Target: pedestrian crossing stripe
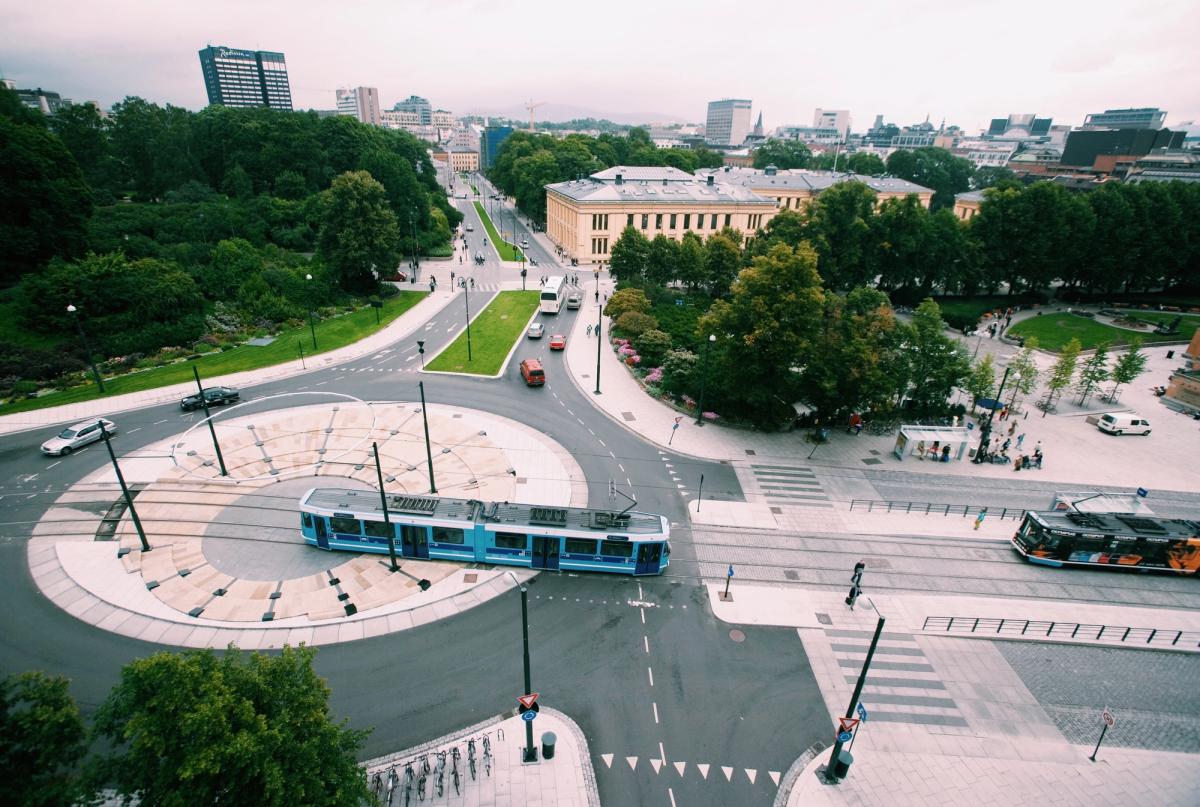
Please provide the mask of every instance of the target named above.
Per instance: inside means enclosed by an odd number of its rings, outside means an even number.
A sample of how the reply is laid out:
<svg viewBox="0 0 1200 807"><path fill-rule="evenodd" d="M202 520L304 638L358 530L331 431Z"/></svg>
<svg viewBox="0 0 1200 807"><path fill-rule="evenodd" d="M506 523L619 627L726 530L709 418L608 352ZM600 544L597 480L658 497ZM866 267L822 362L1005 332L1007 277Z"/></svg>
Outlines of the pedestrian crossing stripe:
<svg viewBox="0 0 1200 807"><path fill-rule="evenodd" d="M655 774L659 774L667 765L666 761L658 758L652 758L648 760L652 767ZM748 780L752 785L757 783L759 773L758 769L743 768ZM702 778L706 780L712 765L705 763L694 763ZM671 762L680 778L684 777L688 763L681 761ZM731 783L737 769L731 766L719 766L726 778ZM781 779L780 771L767 770L767 775L775 786L779 786ZM611 769L614 758L613 753L599 755L607 768ZM636 770L639 759L636 755L624 757L632 770Z"/></svg>
<svg viewBox="0 0 1200 807"><path fill-rule="evenodd" d="M780 772L776 771L768 771L768 774L772 780L775 785L778 786L780 781Z"/></svg>
<svg viewBox="0 0 1200 807"><path fill-rule="evenodd" d="M673 763L678 773L682 778L686 766L686 762L675 762Z"/></svg>
<svg viewBox="0 0 1200 807"><path fill-rule="evenodd" d="M756 779L757 773L756 769L744 769L751 783L754 784Z"/></svg>

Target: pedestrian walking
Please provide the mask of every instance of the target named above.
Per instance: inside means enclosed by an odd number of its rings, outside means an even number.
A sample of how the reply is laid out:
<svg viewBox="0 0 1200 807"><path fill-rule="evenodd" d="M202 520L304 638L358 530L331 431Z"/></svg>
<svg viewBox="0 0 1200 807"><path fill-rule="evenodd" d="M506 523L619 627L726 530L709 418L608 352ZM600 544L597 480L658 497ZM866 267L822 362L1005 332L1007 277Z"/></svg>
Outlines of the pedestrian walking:
<svg viewBox="0 0 1200 807"><path fill-rule="evenodd" d="M1011 325L1012 317L1011 312L1006 318L1006 322L1005 327L1007 328Z"/></svg>
<svg viewBox="0 0 1200 807"><path fill-rule="evenodd" d="M977 515L974 524L974 530L978 531L985 519L987 514L987 507L983 507Z"/></svg>
<svg viewBox="0 0 1200 807"><path fill-rule="evenodd" d="M1024 458L1023 455L1018 455L1014 461L1014 472L1018 472L1021 470Z"/></svg>
<svg viewBox="0 0 1200 807"><path fill-rule="evenodd" d="M1014 435L1018 424L1014 421L1010 423L1010 428L1008 433L1010 437Z"/></svg>
<svg viewBox="0 0 1200 807"><path fill-rule="evenodd" d="M1019 451L1021 449L1023 441L1025 438L1025 433L1022 433L1017 436L1016 446Z"/></svg>
<svg viewBox="0 0 1200 807"><path fill-rule="evenodd" d="M545 283L545 281L544 276L543 276L539 278L539 284L544 287Z"/></svg>
<svg viewBox="0 0 1200 807"><path fill-rule="evenodd" d="M586 329L586 336L590 338L592 330L592 326L593 325L589 324Z"/></svg>
<svg viewBox="0 0 1200 807"><path fill-rule="evenodd" d="M470 278L470 288L473 289L475 288L475 282L474 277Z"/></svg>
<svg viewBox="0 0 1200 807"><path fill-rule="evenodd" d="M1035 454L1040 454L1042 451L1042 443L1039 439L1035 444L1034 451Z"/></svg>
<svg viewBox="0 0 1200 807"><path fill-rule="evenodd" d="M999 416L999 420L1003 421L1007 418L1008 412L1007 407L1002 407Z"/></svg>

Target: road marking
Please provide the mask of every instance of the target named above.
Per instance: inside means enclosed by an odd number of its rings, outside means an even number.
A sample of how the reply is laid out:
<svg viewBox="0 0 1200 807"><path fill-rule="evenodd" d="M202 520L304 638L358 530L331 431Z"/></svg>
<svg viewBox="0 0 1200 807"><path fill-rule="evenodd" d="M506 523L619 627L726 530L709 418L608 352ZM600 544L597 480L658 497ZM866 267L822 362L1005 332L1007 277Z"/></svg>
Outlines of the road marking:
<svg viewBox="0 0 1200 807"><path fill-rule="evenodd" d="M25 498L28 499L32 498L38 495L37 493L32 493L27 495L26 494Z"/></svg>
<svg viewBox="0 0 1200 807"><path fill-rule="evenodd" d="M127 434L135 432L141 430L142 427L138 427L131 429L127 430Z"/></svg>
<svg viewBox="0 0 1200 807"><path fill-rule="evenodd" d="M734 768L726 766L721 766L721 770L727 776L727 781L731 781Z"/></svg>
<svg viewBox="0 0 1200 807"><path fill-rule="evenodd" d="M298 392L299 391L307 390L310 387L307 385L296 388Z"/></svg>
<svg viewBox="0 0 1200 807"><path fill-rule="evenodd" d="M650 762L653 767L656 774L660 771L660 769L663 764L663 760L659 759L651 759Z"/></svg>
<svg viewBox="0 0 1200 807"><path fill-rule="evenodd" d="M644 635L644 643L645 651L648 655L650 652L648 644L648 637Z"/></svg>
<svg viewBox="0 0 1200 807"><path fill-rule="evenodd" d="M660 723L656 702L652 702L654 720L656 724Z"/></svg>
<svg viewBox="0 0 1200 807"><path fill-rule="evenodd" d="M613 758L613 754L600 754L601 758L605 763L607 768L611 768Z"/></svg>
<svg viewBox="0 0 1200 807"><path fill-rule="evenodd" d="M624 469L623 464L618 463L618 467L621 472L624 473L626 472L625 467Z"/></svg>
<svg viewBox="0 0 1200 807"><path fill-rule="evenodd" d="M570 415L573 416L576 414L569 408L567 410Z"/></svg>
<svg viewBox="0 0 1200 807"><path fill-rule="evenodd" d="M639 581L638 586L638 599L640 600L644 597L642 585Z"/></svg>
<svg viewBox="0 0 1200 807"><path fill-rule="evenodd" d="M21 477L21 482L28 483L34 481L37 477L39 473L34 473Z"/></svg>
<svg viewBox="0 0 1200 807"><path fill-rule="evenodd" d="M751 783L754 784L756 779L757 774L757 770L753 769L744 769Z"/></svg>
<svg viewBox="0 0 1200 807"><path fill-rule="evenodd" d="M634 607L646 608L647 607L657 607L657 603L652 602L648 601L636 600L630 600L626 603Z"/></svg>
<svg viewBox="0 0 1200 807"><path fill-rule="evenodd" d="M648 666L647 670L648 670L649 683L652 688L654 685L653 675L652 668Z"/></svg>
<svg viewBox="0 0 1200 807"><path fill-rule="evenodd" d="M611 449L610 451L610 456L614 459L616 459L615 454Z"/></svg>
<svg viewBox="0 0 1200 807"><path fill-rule="evenodd" d="M780 781L780 772L776 771L768 771L768 775L772 780L775 785L778 786Z"/></svg>
<svg viewBox="0 0 1200 807"><path fill-rule="evenodd" d="M660 752L660 757L663 762L667 761L666 760L665 750L661 741L658 744Z"/></svg>
<svg viewBox="0 0 1200 807"><path fill-rule="evenodd" d="M328 382L324 381L321 381L323 382L319 382L314 386L321 386L326 384Z"/></svg>
<svg viewBox="0 0 1200 807"><path fill-rule="evenodd" d="M601 447L607 447L603 440L599 438L597 438L599 443L603 446Z"/></svg>
<svg viewBox="0 0 1200 807"><path fill-rule="evenodd" d="M62 462L62 460L59 460L47 466L47 469L50 469L54 467Z"/></svg>
<svg viewBox="0 0 1200 807"><path fill-rule="evenodd" d="M334 379L335 380L341 380L346 376L342 375L344 376L339 376Z"/></svg>
<svg viewBox="0 0 1200 807"><path fill-rule="evenodd" d="M159 424L167 422L167 419L162 419L164 420L157 421L152 425L159 425Z"/></svg>
<svg viewBox="0 0 1200 807"><path fill-rule="evenodd" d="M697 763L697 767L702 775L702 778L706 779L710 768L710 765L706 763Z"/></svg>
<svg viewBox="0 0 1200 807"><path fill-rule="evenodd" d="M645 612L644 608L640 609L641 619L643 626L645 623Z"/></svg>
<svg viewBox="0 0 1200 807"><path fill-rule="evenodd" d="M668 788L668 793L672 807L676 807L675 799L671 788Z"/></svg>
<svg viewBox="0 0 1200 807"><path fill-rule="evenodd" d="M405 362L410 362L414 360L419 356L416 355L412 355L405 358Z"/></svg>
<svg viewBox="0 0 1200 807"><path fill-rule="evenodd" d="M680 776L683 777L687 762L674 762L673 764L677 771Z"/></svg>
<svg viewBox="0 0 1200 807"><path fill-rule="evenodd" d="M631 488L633 487L632 484L631 480L627 477L626 479L627 485L628 486Z"/></svg>
<svg viewBox="0 0 1200 807"><path fill-rule="evenodd" d="M589 427L588 428L589 433L593 436L595 436L595 432Z"/></svg>
<svg viewBox="0 0 1200 807"><path fill-rule="evenodd" d="M627 756L626 759L627 763L631 766L631 770L635 770L638 759L638 756Z"/></svg>

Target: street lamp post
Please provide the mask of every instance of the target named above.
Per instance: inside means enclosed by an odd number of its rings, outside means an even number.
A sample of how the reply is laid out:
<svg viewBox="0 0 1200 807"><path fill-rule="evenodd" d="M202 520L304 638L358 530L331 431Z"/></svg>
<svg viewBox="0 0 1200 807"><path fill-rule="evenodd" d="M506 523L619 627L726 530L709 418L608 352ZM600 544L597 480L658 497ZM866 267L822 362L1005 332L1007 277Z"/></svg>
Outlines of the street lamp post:
<svg viewBox="0 0 1200 807"><path fill-rule="evenodd" d="M317 350L317 341L315 335L315 329L313 309L312 298L312 286L308 286L309 293L308 296L308 316L314 354ZM313 278L312 274L306 274L305 278L310 284Z"/></svg>
<svg viewBox="0 0 1200 807"><path fill-rule="evenodd" d="M992 424L995 414L995 408L990 408L987 418L981 428L980 441L980 445L976 453L974 463L983 463L989 456L988 448L991 434ZM998 404L1003 395L1004 388L1011 368L1006 366L1004 375L1000 384L996 399L993 404Z"/></svg>
<svg viewBox="0 0 1200 807"><path fill-rule="evenodd" d="M524 695L532 695L530 661L527 597L528 590L525 584L520 585L522 616L524 684ZM533 763L538 761L538 750L533 741L532 720L525 720L526 736L526 743L522 762L527 763Z"/></svg>
<svg viewBox="0 0 1200 807"><path fill-rule="evenodd" d="M596 329L597 343L597 355L596 386L594 392L597 395L601 394L600 385L601 353L601 349L603 342L601 337L602 329L602 324L603 306L597 305L598 312Z"/></svg>
<svg viewBox="0 0 1200 807"><path fill-rule="evenodd" d="M111 444L108 432L102 420L96 423L100 429L103 439L126 503L127 508L139 537L142 553L151 551L145 532L135 507L133 499L127 486Z"/></svg>
<svg viewBox="0 0 1200 807"><path fill-rule="evenodd" d="M469 288L464 284L464 301L466 313L466 329L468 356L468 361L472 362L472 347L470 327L471 321L469 307Z"/></svg>
<svg viewBox="0 0 1200 807"><path fill-rule="evenodd" d="M105 392L102 378L95 363L90 347L88 343L78 315L78 309L72 304L68 304L67 311L72 315L78 330L80 338L84 348L98 388L101 393Z"/></svg>
<svg viewBox="0 0 1200 807"><path fill-rule="evenodd" d="M429 471L430 483L430 494L438 494L435 483L428 423L427 416L427 410L423 388L423 381L418 384L420 393L421 409L423 419L425 440L427 452L427 462Z"/></svg>
<svg viewBox="0 0 1200 807"><path fill-rule="evenodd" d="M200 403L203 409L213 443L219 465L221 476L229 476L224 462L223 457L215 431L215 427L210 413L204 389L199 376L197 367L193 364L193 368L194 376L197 386Z"/></svg>
<svg viewBox="0 0 1200 807"><path fill-rule="evenodd" d="M390 571L395 572L399 569L396 558L394 533L390 525L390 519L386 492L384 488L384 481L380 462L377 442L373 442L372 446L381 498L382 511L388 539L388 545L390 561Z"/></svg>
<svg viewBox="0 0 1200 807"><path fill-rule="evenodd" d="M709 354L711 346L716 340L716 335L711 333L705 345L704 359L702 373L702 382L698 406L696 422L697 426L703 426L703 405L705 396L708 373Z"/></svg>

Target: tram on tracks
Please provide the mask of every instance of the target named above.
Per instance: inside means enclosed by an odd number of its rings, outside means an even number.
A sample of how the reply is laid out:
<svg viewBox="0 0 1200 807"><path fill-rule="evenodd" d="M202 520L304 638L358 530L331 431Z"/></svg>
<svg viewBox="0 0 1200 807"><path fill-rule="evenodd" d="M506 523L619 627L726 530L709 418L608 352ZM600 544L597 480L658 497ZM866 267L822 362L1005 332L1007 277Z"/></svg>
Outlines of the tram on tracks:
<svg viewBox="0 0 1200 807"><path fill-rule="evenodd" d="M532 569L588 571L634 575L660 575L670 562L669 523L665 516L628 510L622 512L440 497L387 494L387 521L379 491L326 488L312 488L300 499L301 530L306 543L323 549L388 554L390 536L400 557L524 566Z"/></svg>
<svg viewBox="0 0 1200 807"><path fill-rule="evenodd" d="M1071 512L1031 512L1027 513L1012 540L1013 547L1030 562L1055 567L1098 567L1195 575L1200 571L1200 522L1183 519L1167 519L1123 513Z"/></svg>

